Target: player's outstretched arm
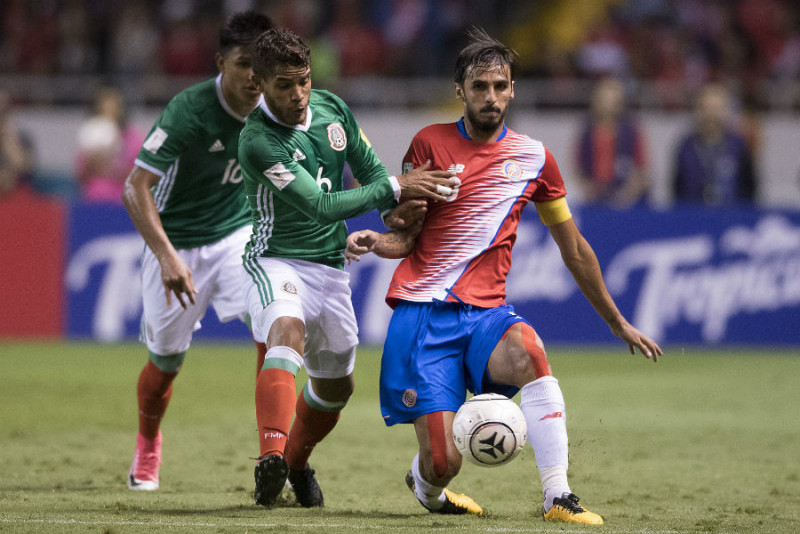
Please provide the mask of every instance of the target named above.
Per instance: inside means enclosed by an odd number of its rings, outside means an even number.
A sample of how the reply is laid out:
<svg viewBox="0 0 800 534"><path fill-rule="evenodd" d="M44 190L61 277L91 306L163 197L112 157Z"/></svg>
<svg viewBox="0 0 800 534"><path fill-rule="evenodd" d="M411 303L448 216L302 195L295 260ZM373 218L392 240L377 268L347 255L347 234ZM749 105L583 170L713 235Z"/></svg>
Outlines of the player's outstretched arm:
<svg viewBox="0 0 800 534"><path fill-rule="evenodd" d="M392 230L384 233L380 233L370 230L362 230L351 233L347 238L347 243L345 251L345 258L348 264L352 261L360 261L360 256L372 252L380 257L390 259L399 259L408 255L413 249L422 226L422 220L405 230Z"/></svg>
<svg viewBox="0 0 800 534"><path fill-rule="evenodd" d="M621 313L608 292L603 279L599 263L593 250L578 229L573 219L569 219L549 227L552 236L559 247L563 261L572 274L581 291L597 312L608 324L613 334L627 343L632 354L638 348L641 353L655 362L663 354L661 348L652 340L629 323Z"/></svg>
<svg viewBox="0 0 800 534"><path fill-rule="evenodd" d="M137 229L158 260L161 267L162 282L165 289L167 305L171 305L171 297L173 293L182 307L187 308L184 296L191 305L195 303L194 296L197 292L193 284L191 271L188 266L178 254L165 232L150 189L160 180L159 176L136 165L127 178L125 183L122 197L123 203Z"/></svg>
<svg viewBox="0 0 800 534"><path fill-rule="evenodd" d="M460 184L460 180L454 175L448 171L438 170L429 170L432 165L429 159L425 164L410 171L396 177L400 186L403 199L423 197L444 201L452 192L454 187Z"/></svg>

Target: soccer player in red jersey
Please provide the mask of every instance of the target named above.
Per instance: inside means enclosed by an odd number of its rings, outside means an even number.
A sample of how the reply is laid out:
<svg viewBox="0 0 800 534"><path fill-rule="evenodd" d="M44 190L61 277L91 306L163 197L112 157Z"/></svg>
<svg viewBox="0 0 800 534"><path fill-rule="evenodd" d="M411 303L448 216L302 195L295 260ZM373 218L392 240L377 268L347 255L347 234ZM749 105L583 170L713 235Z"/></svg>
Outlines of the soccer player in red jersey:
<svg viewBox="0 0 800 534"><path fill-rule="evenodd" d="M382 358L380 398L385 424L413 423L420 449L405 480L423 506L432 512L483 515L483 508L468 496L453 493L445 488L460 470L462 459L452 440L452 421L468 390L476 394L494 392L511 397L521 390L521 401L544 492L543 516L545 520L602 525L602 517L583 508L567 481L568 447L564 400L557 380L553 377L542 340L532 326L505 302L505 283L522 208L532 200L542 222L547 226L579 288L617 337L655 362L662 351L657 344L630 324L621 314L606 289L595 253L577 228L567 205L565 187L554 157L541 143L506 127L505 117L514 94L514 52L478 28L470 31L471 43L460 52L455 69L455 93L464 106L464 117L455 123L427 126L415 136L403 162L409 168L430 159L433 168L451 171L461 180L444 202L429 202L417 209L424 213L424 222L382 234L367 229L348 236L348 260L371 251L383 257L404 258L394 273L386 300L394 309Z"/></svg>

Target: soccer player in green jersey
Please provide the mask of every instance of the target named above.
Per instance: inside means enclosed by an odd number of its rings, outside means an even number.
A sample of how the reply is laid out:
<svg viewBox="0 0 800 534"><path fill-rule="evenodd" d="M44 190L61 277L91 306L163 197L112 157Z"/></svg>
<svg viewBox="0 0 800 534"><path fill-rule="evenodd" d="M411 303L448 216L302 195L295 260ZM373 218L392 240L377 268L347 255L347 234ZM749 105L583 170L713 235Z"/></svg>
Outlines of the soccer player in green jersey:
<svg viewBox="0 0 800 534"><path fill-rule="evenodd" d="M239 156L253 220L253 232L244 256L244 266L251 279L246 292L255 340L267 342L266 358L256 384L256 413L260 436L260 458L255 470L255 501L262 505L273 505L288 477L299 503L307 507L323 505L323 495L308 461L311 451L334 427L352 392L357 330L344 258L347 230L343 220L375 209L388 210L394 207L401 194L443 200L458 181L448 171L427 171L427 164L397 177L389 176L343 101L329 92L311 89L309 49L295 33L285 29L273 29L260 36L252 53L255 79L265 99L249 116L239 141ZM342 172L347 161L361 187L344 191ZM295 401L295 375L304 364L310 378Z"/></svg>
<svg viewBox="0 0 800 534"><path fill-rule="evenodd" d="M146 244L142 260L143 313L140 337L149 350L149 360L140 374L137 386L139 423L136 447L127 482L130 490L158 490L162 440L160 424L172 394L172 383L181 367L192 337L209 305L213 306L220 320L246 319L247 312L243 292L246 279L241 267L241 256L249 235L249 215L238 158L238 138L246 117L262 100L261 94L254 84L251 63L251 48L257 37L272 26L270 18L254 12L234 14L221 29L216 63L219 70L218 76L182 91L166 107L147 136L124 188L123 203ZM258 350L262 355L265 349L262 343Z"/></svg>

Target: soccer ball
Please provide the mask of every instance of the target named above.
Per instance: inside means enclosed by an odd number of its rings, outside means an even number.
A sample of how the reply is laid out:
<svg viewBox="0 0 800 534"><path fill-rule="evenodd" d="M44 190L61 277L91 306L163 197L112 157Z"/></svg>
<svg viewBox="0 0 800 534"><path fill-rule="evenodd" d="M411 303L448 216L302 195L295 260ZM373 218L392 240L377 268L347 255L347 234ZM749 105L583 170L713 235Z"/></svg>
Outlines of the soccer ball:
<svg viewBox="0 0 800 534"><path fill-rule="evenodd" d="M480 466L491 467L506 464L519 455L527 441L527 426L522 412L516 403L502 395L490 393L475 396L467 400L456 413L453 422L453 441L464 458Z"/></svg>

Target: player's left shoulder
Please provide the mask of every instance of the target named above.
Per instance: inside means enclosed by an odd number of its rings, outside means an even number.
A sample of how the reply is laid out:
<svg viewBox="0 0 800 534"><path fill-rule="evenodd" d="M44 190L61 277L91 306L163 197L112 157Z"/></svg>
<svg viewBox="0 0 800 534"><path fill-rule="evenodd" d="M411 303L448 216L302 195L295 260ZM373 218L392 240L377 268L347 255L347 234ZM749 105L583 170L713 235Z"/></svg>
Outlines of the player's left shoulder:
<svg viewBox="0 0 800 534"><path fill-rule="evenodd" d="M330 91L322 89L311 89L309 100L309 104L312 108L325 108L341 112L345 110L349 110L349 108L343 99L334 93Z"/></svg>
<svg viewBox="0 0 800 534"><path fill-rule="evenodd" d="M543 142L530 136L507 127L507 131L503 141L512 146L521 153L536 156L544 156L547 150Z"/></svg>

